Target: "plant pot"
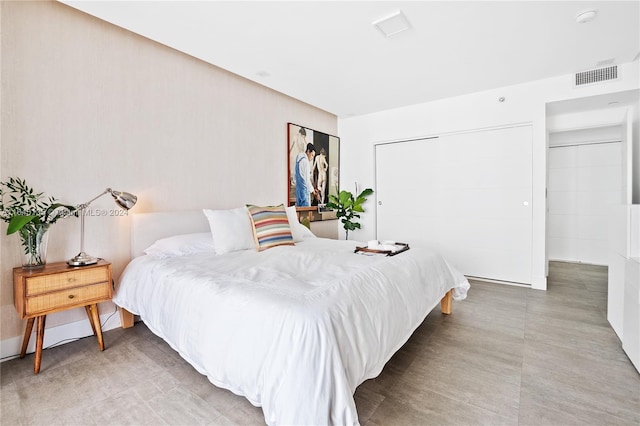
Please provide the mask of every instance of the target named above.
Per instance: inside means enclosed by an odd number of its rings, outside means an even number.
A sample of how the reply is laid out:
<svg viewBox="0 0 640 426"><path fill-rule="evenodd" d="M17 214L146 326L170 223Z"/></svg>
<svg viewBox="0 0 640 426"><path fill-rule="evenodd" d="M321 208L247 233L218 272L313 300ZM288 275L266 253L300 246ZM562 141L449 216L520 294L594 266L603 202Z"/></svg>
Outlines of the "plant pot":
<svg viewBox="0 0 640 426"><path fill-rule="evenodd" d="M44 267L46 263L49 224L28 224L19 231L22 245L23 257L22 269L35 269Z"/></svg>

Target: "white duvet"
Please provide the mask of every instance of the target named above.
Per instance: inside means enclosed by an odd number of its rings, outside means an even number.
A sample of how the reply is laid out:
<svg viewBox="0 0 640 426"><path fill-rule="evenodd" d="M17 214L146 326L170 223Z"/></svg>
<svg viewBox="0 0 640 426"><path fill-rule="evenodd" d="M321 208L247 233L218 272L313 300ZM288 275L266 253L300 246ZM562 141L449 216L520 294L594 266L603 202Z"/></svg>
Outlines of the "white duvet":
<svg viewBox="0 0 640 426"><path fill-rule="evenodd" d="M404 343L446 292L453 287L455 299L464 299L469 285L465 277L453 269L436 253L416 247L392 257L354 255L355 242L312 238L292 246L282 246L259 252L248 250L219 255L205 253L165 259L142 256L133 260L122 273L114 302L133 313L138 314L152 331L165 340L186 360L213 383L245 397L253 404L262 407L266 422L271 425L280 424L359 424L353 394L360 383L379 374L387 361Z"/></svg>

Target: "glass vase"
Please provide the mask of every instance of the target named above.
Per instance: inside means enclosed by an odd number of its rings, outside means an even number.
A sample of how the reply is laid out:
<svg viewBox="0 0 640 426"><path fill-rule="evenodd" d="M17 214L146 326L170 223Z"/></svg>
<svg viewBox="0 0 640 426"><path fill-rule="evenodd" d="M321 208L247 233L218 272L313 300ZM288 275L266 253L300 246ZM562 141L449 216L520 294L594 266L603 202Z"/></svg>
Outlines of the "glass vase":
<svg viewBox="0 0 640 426"><path fill-rule="evenodd" d="M33 224L31 223L26 225L19 231L22 243L23 257L22 269L33 269L45 267L46 262L49 224Z"/></svg>

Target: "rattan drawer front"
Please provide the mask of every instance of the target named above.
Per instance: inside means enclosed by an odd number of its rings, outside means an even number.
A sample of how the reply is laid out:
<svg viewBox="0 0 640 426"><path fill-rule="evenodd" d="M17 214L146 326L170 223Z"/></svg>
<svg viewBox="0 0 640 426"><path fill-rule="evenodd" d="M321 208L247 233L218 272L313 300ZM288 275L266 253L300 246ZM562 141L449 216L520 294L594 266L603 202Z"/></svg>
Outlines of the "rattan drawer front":
<svg viewBox="0 0 640 426"><path fill-rule="evenodd" d="M106 268L90 268L92 269L78 270L58 274L38 276L27 278L26 283L26 295L27 297L43 293L75 287L79 285L83 285L103 282L109 280L109 270Z"/></svg>
<svg viewBox="0 0 640 426"><path fill-rule="evenodd" d="M79 287L28 297L26 299L26 315L32 315L43 312L50 312L54 310L63 310L75 305L80 306L84 306L88 304L111 299L111 282L101 283Z"/></svg>

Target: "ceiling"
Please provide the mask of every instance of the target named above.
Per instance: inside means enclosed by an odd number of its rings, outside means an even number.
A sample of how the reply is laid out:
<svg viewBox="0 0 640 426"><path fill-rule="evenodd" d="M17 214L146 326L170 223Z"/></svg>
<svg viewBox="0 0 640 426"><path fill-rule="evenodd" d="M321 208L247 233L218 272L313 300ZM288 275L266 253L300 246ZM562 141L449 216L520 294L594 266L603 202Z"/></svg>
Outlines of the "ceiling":
<svg viewBox="0 0 640 426"><path fill-rule="evenodd" d="M348 117L576 72L608 65L637 61L640 50L640 1L634 1L363 1L125 1L60 1L66 4L339 116ZM399 10L406 16L411 28L392 37L386 38L372 23ZM597 18L591 22L580 24L576 22L576 14L587 9L597 9Z"/></svg>

